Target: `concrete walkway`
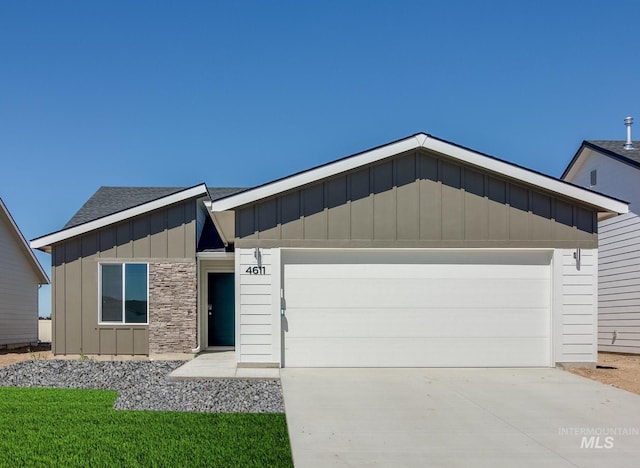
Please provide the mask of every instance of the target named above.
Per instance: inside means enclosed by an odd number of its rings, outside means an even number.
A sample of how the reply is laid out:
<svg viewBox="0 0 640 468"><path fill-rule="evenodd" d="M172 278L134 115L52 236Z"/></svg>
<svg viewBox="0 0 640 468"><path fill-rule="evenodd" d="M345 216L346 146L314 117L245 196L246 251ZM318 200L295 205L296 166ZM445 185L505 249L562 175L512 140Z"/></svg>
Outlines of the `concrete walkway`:
<svg viewBox="0 0 640 468"><path fill-rule="evenodd" d="M169 374L168 380L200 380L220 378L270 378L279 379L280 375L278 368L238 368L237 365L234 351L223 351L219 352L209 352L200 354L192 360L186 363Z"/></svg>
<svg viewBox="0 0 640 468"><path fill-rule="evenodd" d="M281 369L281 379L294 462L297 468L314 467L378 466L411 467L638 467L640 462L640 396L555 369Z"/></svg>

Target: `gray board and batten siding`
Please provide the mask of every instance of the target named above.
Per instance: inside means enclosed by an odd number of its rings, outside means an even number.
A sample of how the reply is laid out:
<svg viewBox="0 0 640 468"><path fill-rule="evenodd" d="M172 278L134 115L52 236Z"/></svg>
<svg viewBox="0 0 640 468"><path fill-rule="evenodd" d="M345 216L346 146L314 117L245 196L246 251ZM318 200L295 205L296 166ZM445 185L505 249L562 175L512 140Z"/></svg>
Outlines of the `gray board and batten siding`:
<svg viewBox="0 0 640 468"><path fill-rule="evenodd" d="M122 261L149 262L149 279L154 275L154 264L159 266L157 270L166 270L167 264L174 263L182 270L191 268L195 279L196 261L196 200L183 201L53 245L52 249L53 305L53 353L58 354L148 354L154 351L154 337L150 335L150 326L154 326L153 293L151 283L149 294L149 325L99 325L98 269L100 261ZM171 318L164 318L155 325L169 329L180 325L165 322ZM191 346L195 347L195 328L188 334L193 336ZM195 321L195 293L192 314ZM175 320L183 320L184 316L180 315ZM180 333L182 329L178 328L172 332Z"/></svg>
<svg viewBox="0 0 640 468"><path fill-rule="evenodd" d="M478 168L455 163L444 155L425 150L413 150L373 165L361 168L273 197L236 208L236 247L424 248L595 248L597 244L597 210L587 205L583 206L555 194L536 191L514 181Z"/></svg>

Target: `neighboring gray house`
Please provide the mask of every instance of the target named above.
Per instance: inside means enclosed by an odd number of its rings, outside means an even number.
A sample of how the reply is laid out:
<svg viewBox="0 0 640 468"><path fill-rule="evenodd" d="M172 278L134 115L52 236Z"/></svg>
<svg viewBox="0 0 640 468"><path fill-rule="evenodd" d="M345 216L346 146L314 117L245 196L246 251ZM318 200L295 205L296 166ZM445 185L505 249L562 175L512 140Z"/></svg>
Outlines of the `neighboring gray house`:
<svg viewBox="0 0 640 468"><path fill-rule="evenodd" d="M38 285L49 283L49 279L44 271L21 233L3 201L0 198L0 348L34 345L38 343Z"/></svg>
<svg viewBox="0 0 640 468"><path fill-rule="evenodd" d="M629 213L599 222L599 239L598 324L599 328L598 339L599 349L603 351L630 353L640 353L640 142L631 142L631 148L625 148L626 141L585 140L562 175L562 179L577 185L630 202Z"/></svg>
<svg viewBox="0 0 640 468"><path fill-rule="evenodd" d="M596 364L597 220L628 212L628 204L425 134L421 133L247 190L208 189L204 184L184 189L101 188L62 230L33 240L31 246L52 253L54 348L55 354L151 354L233 348L239 366L342 367L544 367L573 363Z"/></svg>

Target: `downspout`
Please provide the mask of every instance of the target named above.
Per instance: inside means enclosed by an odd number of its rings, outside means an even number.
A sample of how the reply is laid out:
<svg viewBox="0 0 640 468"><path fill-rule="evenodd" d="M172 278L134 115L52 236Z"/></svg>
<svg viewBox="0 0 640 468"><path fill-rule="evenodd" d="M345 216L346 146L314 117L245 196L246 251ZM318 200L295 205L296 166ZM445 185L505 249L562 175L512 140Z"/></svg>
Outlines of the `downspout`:
<svg viewBox="0 0 640 468"><path fill-rule="evenodd" d="M196 273L197 301L196 331L196 348L191 349L191 353L196 354L200 353L201 349L201 299L200 276L200 258L196 256L197 269Z"/></svg>

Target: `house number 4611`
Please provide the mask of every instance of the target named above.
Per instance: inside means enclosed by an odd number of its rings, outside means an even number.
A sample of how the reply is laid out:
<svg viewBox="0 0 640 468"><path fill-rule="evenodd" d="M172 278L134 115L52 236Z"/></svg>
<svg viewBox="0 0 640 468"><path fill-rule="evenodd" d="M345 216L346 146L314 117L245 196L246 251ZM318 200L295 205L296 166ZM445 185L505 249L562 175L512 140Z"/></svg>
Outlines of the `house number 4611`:
<svg viewBox="0 0 640 468"><path fill-rule="evenodd" d="M247 273L251 275L262 275L266 274L266 267L264 266L250 266L244 271Z"/></svg>

